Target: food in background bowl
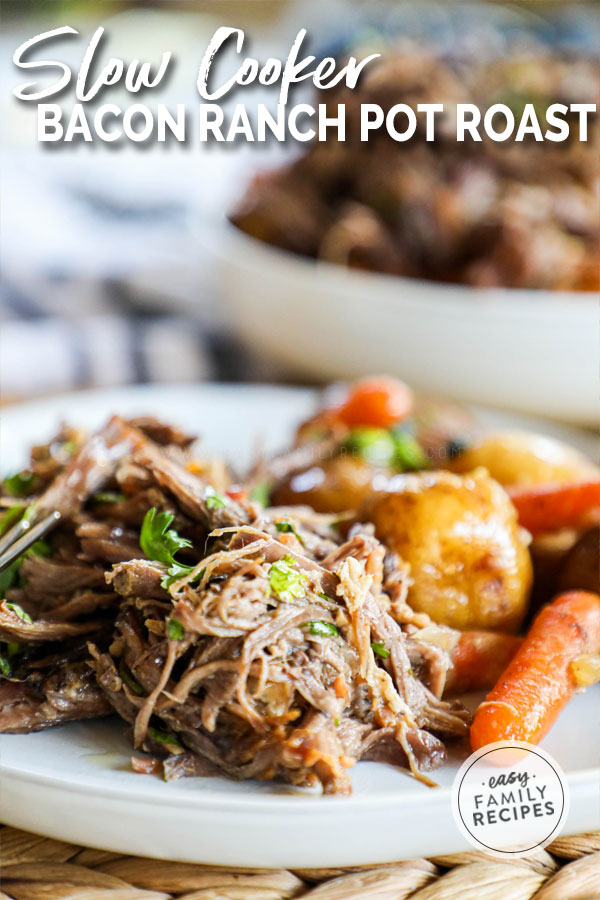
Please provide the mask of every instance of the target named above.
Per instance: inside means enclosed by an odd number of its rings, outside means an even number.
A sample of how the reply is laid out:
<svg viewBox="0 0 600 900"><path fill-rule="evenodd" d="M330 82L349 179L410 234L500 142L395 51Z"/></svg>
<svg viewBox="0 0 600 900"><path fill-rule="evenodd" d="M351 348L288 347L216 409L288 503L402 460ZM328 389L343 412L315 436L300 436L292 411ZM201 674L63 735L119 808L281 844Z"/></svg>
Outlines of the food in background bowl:
<svg viewBox="0 0 600 900"><path fill-rule="evenodd" d="M362 143L356 134L360 103L376 103L386 111L395 104L444 103L446 111L459 102L475 103L482 109L502 102L519 115L527 102L542 110L552 103L598 102L599 63L542 49L484 63L442 57L410 48L389 55L365 70L356 90L327 91L321 99L336 111L338 103L346 103L348 127L345 143L332 138L312 144L307 153L281 170L258 176L231 218L239 229L265 242L302 255L360 269L432 280L482 286L592 291L600 287L598 184L600 173L597 117L592 121L587 143L572 137L565 143L536 142L530 135L521 143L497 143L488 139L458 143L451 123L438 128L436 142L426 142L424 128L406 143L397 143L383 130Z"/></svg>

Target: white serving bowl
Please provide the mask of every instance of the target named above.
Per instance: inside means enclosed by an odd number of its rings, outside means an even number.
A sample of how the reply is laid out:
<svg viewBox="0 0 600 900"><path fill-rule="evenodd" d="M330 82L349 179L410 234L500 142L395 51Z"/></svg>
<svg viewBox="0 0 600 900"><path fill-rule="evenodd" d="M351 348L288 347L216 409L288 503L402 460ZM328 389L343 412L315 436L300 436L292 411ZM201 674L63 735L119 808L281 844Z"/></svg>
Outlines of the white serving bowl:
<svg viewBox="0 0 600 900"><path fill-rule="evenodd" d="M225 221L218 226L201 228L200 239L215 263L223 311L234 331L254 349L299 374L318 379L344 378L383 372L399 375L418 389L466 401L489 404L589 425L598 419L598 303L594 294L507 289L480 289L358 271L297 256L254 239Z"/></svg>

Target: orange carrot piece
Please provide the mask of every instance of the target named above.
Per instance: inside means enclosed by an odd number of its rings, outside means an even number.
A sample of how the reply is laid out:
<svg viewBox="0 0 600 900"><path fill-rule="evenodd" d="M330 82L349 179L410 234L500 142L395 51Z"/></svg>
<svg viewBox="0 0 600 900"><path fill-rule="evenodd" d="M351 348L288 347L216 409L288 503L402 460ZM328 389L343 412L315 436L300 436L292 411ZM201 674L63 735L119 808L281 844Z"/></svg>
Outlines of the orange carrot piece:
<svg viewBox="0 0 600 900"><path fill-rule="evenodd" d="M547 484L528 487L516 487L509 490L510 497L518 512L520 523L534 535L585 525L586 521L594 510L600 511L600 481L589 481L572 484Z"/></svg>
<svg viewBox="0 0 600 900"><path fill-rule="evenodd" d="M349 427L360 426L368 426L384 428L390 428L408 417L413 410L413 396L409 387L401 381L387 376L378 376L362 379L354 383L345 402L333 412L336 418Z"/></svg>
<svg viewBox="0 0 600 900"><path fill-rule="evenodd" d="M247 492L244 488L239 485L231 485L225 492L228 497L233 500L237 502L245 502L247 498Z"/></svg>
<svg viewBox="0 0 600 900"><path fill-rule="evenodd" d="M342 675L338 675L333 682L333 686L337 697L340 698L346 698L348 695L348 687L346 681Z"/></svg>
<svg viewBox="0 0 600 900"><path fill-rule="evenodd" d="M445 692L461 693L488 689L492 687L505 669L523 642L523 637L491 632L462 632L451 654L452 666L446 677Z"/></svg>
<svg viewBox="0 0 600 900"><path fill-rule="evenodd" d="M572 591L558 596L553 602L541 610L517 653L477 711L471 729L471 745L474 751L495 741L516 740L537 743L549 729L562 709L578 688L571 670L571 664L577 657L600 648L600 595L581 591Z"/></svg>

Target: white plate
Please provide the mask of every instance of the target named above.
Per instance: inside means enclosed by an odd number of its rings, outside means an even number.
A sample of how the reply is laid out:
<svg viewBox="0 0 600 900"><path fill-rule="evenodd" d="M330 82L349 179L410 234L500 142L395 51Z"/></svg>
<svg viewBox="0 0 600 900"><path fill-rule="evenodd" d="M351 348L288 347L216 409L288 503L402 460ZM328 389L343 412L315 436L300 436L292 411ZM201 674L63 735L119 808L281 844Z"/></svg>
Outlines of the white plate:
<svg viewBox="0 0 600 900"><path fill-rule="evenodd" d="M118 719L73 724L30 735L5 735L0 738L0 819L8 824L64 840L120 852L186 861L230 865L304 867L367 864L468 849L451 816L450 787L459 759L437 771L438 790L428 789L391 765L360 762L353 771L354 794L349 798L325 797L270 783L236 783L224 778L192 779L166 784L154 777L133 774L128 767L130 749ZM265 387L169 386L82 393L1 410L2 465L5 470L21 465L31 444L45 438L62 417L89 426L99 426L110 413L152 413L204 435L208 452L221 453L239 464L247 463L256 439L263 438L269 450L284 445L295 423L310 410L314 399L310 392ZM589 832L600 827L599 800L600 770L599 686L575 698L542 744L566 770L573 797L565 833ZM591 452L590 435L555 426L548 430ZM493 426L526 424L520 416L482 412L482 419ZM545 423L528 421L531 427L544 430Z"/></svg>
<svg viewBox="0 0 600 900"><path fill-rule="evenodd" d="M262 243L224 222L197 228L198 241L214 263L225 314L231 327L256 351L303 375L319 379L350 378L373 372L387 372L401 377L418 389L466 401L504 407L581 424L595 424L598 419L598 304L594 294L505 289L479 289L359 271L300 257Z"/></svg>

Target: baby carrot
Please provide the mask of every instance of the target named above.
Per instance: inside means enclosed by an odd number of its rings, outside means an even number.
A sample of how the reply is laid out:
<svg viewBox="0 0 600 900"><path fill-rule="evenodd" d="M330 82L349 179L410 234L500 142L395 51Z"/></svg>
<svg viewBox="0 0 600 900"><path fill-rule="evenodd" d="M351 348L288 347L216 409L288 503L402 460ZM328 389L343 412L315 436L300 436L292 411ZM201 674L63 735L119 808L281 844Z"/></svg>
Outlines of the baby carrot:
<svg viewBox="0 0 600 900"><path fill-rule="evenodd" d="M373 376L356 381L351 388L347 398L343 404L333 411L335 417L349 427L360 426L368 426L384 428L390 428L407 418L411 414L413 406L413 396L409 387L400 380L386 376Z"/></svg>
<svg viewBox="0 0 600 900"><path fill-rule="evenodd" d="M581 655L593 652L600 648L600 595L581 591L572 591L559 596L539 613L523 643L495 686L477 710L471 729L471 744L474 751L495 741L516 740L537 743L549 729L562 709L578 688L571 665Z"/></svg>
<svg viewBox="0 0 600 900"><path fill-rule="evenodd" d="M600 511L600 481L589 481L580 483L564 484L548 484L508 489L511 499L518 512L520 523L534 535L583 525L594 510Z"/></svg>

